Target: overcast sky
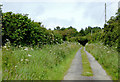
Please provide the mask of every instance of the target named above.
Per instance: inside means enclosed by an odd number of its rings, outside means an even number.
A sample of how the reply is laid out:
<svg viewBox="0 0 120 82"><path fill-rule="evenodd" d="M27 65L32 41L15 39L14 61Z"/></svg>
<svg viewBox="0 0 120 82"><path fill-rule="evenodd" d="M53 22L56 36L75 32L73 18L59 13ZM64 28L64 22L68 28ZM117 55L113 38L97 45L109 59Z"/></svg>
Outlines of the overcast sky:
<svg viewBox="0 0 120 82"><path fill-rule="evenodd" d="M14 1L9 1L5 0L3 1L2 2L3 5L2 10L3 12L7 12L11 11L15 13L29 14L28 17L35 21L42 22L42 23L46 28L50 28L53 29L57 26L63 27L68 28L66 27L72 26L78 30L78 31L82 28L84 28L90 26L94 27L95 26L99 26L103 28L104 22L104 18L105 18L104 14L105 8L105 2L101 1L102 2L89 1L83 2L85 1L77 1L75 0L74 2L72 1L61 2L51 1L41 1L35 2L35 0L32 0L28 2L23 1L19 2L12 0ZM107 19L108 21L111 16L115 16L116 11L117 13L118 5L118 1L111 2L107 1Z"/></svg>

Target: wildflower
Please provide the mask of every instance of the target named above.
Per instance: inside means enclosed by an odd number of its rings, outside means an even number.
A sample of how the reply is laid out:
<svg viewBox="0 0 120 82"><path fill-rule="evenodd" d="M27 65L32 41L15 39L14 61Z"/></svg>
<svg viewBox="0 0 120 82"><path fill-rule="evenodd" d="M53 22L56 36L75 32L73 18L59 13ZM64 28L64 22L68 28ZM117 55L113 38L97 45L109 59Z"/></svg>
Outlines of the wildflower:
<svg viewBox="0 0 120 82"><path fill-rule="evenodd" d="M28 54L29 57L32 55Z"/></svg>
<svg viewBox="0 0 120 82"><path fill-rule="evenodd" d="M88 43L85 44L88 45ZM79 42L79 44L80 44L80 43Z"/></svg>
<svg viewBox="0 0 120 82"><path fill-rule="evenodd" d="M5 45L3 48L7 48Z"/></svg>
<svg viewBox="0 0 120 82"><path fill-rule="evenodd" d="M15 68L17 67L16 65Z"/></svg>
<svg viewBox="0 0 120 82"><path fill-rule="evenodd" d="M110 53L110 51L107 51L107 53Z"/></svg>
<svg viewBox="0 0 120 82"><path fill-rule="evenodd" d="M25 59L25 61L30 61L27 59Z"/></svg>
<svg viewBox="0 0 120 82"><path fill-rule="evenodd" d="M20 60L23 61L23 59Z"/></svg>
<svg viewBox="0 0 120 82"><path fill-rule="evenodd" d="M11 47L9 46L8 46L9 48Z"/></svg>
<svg viewBox="0 0 120 82"><path fill-rule="evenodd" d="M9 41L9 39L6 39L6 41Z"/></svg>
<svg viewBox="0 0 120 82"><path fill-rule="evenodd" d="M21 45L18 46L21 47Z"/></svg>
<svg viewBox="0 0 120 82"><path fill-rule="evenodd" d="M33 48L30 49L33 50Z"/></svg>
<svg viewBox="0 0 120 82"><path fill-rule="evenodd" d="M28 50L27 46L24 50L28 51Z"/></svg>

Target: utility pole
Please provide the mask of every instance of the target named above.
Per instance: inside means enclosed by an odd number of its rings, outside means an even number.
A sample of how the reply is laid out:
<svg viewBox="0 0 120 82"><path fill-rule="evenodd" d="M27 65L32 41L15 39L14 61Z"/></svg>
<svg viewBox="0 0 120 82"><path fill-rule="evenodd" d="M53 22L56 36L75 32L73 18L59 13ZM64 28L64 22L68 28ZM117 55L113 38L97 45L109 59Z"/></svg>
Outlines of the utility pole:
<svg viewBox="0 0 120 82"><path fill-rule="evenodd" d="M4 6L0 4L0 47L1 49L2 43L2 8L1 7Z"/></svg>
<svg viewBox="0 0 120 82"><path fill-rule="evenodd" d="M118 10L120 7L120 0L118 3Z"/></svg>
<svg viewBox="0 0 120 82"><path fill-rule="evenodd" d="M106 2L105 4L105 25L106 23Z"/></svg>
<svg viewBox="0 0 120 82"><path fill-rule="evenodd" d="M92 35L92 28L91 30L91 37Z"/></svg>

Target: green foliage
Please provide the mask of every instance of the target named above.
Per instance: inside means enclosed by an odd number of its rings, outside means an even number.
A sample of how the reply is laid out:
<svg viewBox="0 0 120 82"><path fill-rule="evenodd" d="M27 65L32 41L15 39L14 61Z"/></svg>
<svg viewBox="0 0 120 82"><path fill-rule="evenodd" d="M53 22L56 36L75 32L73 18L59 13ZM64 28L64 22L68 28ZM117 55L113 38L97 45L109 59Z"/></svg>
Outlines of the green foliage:
<svg viewBox="0 0 120 82"><path fill-rule="evenodd" d="M78 42L84 46L85 46L85 45L88 41L89 40L85 37L79 37L78 40Z"/></svg>
<svg viewBox="0 0 120 82"><path fill-rule="evenodd" d="M61 44L55 45L45 45L44 47L40 48L37 46L33 48L31 47L19 47L19 48L11 46L10 48L4 46L2 49L3 54L2 59L2 79L5 80L62 80L66 71L67 71L69 67L74 56L80 47L81 46L77 43L72 43L66 42Z"/></svg>
<svg viewBox="0 0 120 82"><path fill-rule="evenodd" d="M102 40L103 41L105 45L113 46L117 46L119 44L118 39L120 36L119 32L120 30L119 28L120 22L119 14L118 14L116 13L117 16L114 17L114 16L111 17L107 23L107 24L104 25L104 30ZM119 11L117 12L119 13Z"/></svg>
<svg viewBox="0 0 120 82"><path fill-rule="evenodd" d="M83 68L82 73L83 76L93 76L93 73L91 68L90 63L87 56L86 51L85 53L84 48L82 48L81 51L82 63Z"/></svg>
<svg viewBox="0 0 120 82"><path fill-rule="evenodd" d="M85 30L82 28L79 33L79 36L85 36L92 33L96 33L100 31L102 29L99 27L93 27L89 26L85 28Z"/></svg>
<svg viewBox="0 0 120 82"><path fill-rule="evenodd" d="M92 43L94 44L90 44L86 45L86 50L92 54L95 58L102 66L106 71L108 74L109 75L111 76L113 80L118 80L118 53L116 49L117 48L105 46L104 47L103 43Z"/></svg>
<svg viewBox="0 0 120 82"><path fill-rule="evenodd" d="M27 19L29 18L25 15L19 14L15 14L11 12L6 12L8 13L3 13L3 18L2 25L3 23L2 30L3 40L2 42L4 46L7 41L5 40L8 39L9 39L12 45L16 46L19 45L25 46L30 45L32 46L37 45L42 46L40 45L52 43L56 43L55 41L59 42L57 43L62 43L61 39L62 37L57 34L58 35L52 35L54 34L50 31L49 31L41 25L41 22L35 22L30 19ZM56 40L57 39L59 40Z"/></svg>
<svg viewBox="0 0 120 82"><path fill-rule="evenodd" d="M0 81L2 81L2 49L0 49Z"/></svg>

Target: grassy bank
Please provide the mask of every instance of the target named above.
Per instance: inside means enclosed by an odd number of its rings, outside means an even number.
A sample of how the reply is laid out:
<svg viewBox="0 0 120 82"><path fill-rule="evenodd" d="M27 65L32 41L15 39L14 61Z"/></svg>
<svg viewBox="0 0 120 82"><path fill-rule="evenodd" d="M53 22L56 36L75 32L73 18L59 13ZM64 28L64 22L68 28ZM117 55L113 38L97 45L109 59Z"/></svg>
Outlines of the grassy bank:
<svg viewBox="0 0 120 82"><path fill-rule="evenodd" d="M105 70L106 70L107 74L111 76L113 80L118 80L118 54L116 50L116 48L112 47L113 48L106 46L105 46L101 43L93 43L95 44L90 44L86 45L86 50L92 54L95 58L102 66Z"/></svg>
<svg viewBox="0 0 120 82"><path fill-rule="evenodd" d="M23 47L17 48L13 47L7 48L6 47L2 49L3 57L2 55L3 60L1 61L3 61L2 65L3 71L2 70L3 74L2 79L5 80L5 79L10 80L62 80L64 76L64 73L68 70L70 63L77 51L80 47L81 46L76 43L70 43L66 42L66 43L55 45L46 45L42 48L37 48Z"/></svg>
<svg viewBox="0 0 120 82"><path fill-rule="evenodd" d="M0 82L2 79L2 51L0 47Z"/></svg>
<svg viewBox="0 0 120 82"><path fill-rule="evenodd" d="M85 76L93 76L92 70L90 64L90 63L88 59L86 52L85 53L84 48L82 48L81 51L82 63L83 68L82 75Z"/></svg>

